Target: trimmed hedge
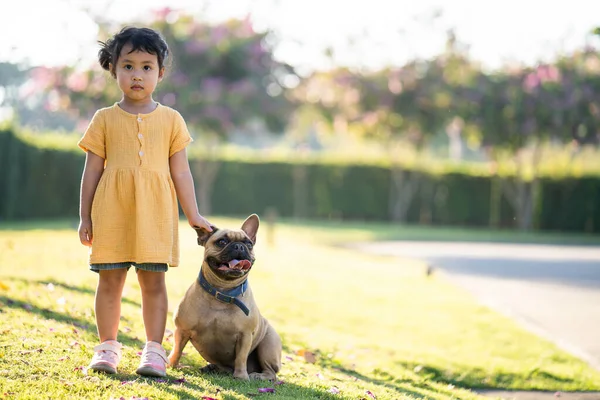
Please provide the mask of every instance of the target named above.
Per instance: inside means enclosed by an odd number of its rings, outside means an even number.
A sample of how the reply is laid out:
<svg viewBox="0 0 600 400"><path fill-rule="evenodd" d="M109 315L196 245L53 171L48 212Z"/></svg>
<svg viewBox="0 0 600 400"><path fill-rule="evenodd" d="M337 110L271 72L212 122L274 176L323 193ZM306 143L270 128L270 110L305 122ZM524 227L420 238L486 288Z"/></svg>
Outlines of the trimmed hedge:
<svg viewBox="0 0 600 400"><path fill-rule="evenodd" d="M390 220L392 174L390 168L383 166L272 162L263 163L221 160L210 194L212 213L216 215L243 215L255 212L260 214L271 208L275 208L280 216L306 218L384 221ZM0 129L0 220L12 220L57 217L77 218L80 181L84 162L84 152L44 148L25 142L11 131ZM452 226L495 227L516 227L516 213L498 188L500 179L455 172L441 175L412 170L411 175L418 177L419 189L411 200L405 222ZM556 179L539 179L539 190L534 215L534 228L544 230L600 233L600 177ZM196 159L191 158L192 170L199 171ZM203 179L201 174L196 173L195 180Z"/></svg>

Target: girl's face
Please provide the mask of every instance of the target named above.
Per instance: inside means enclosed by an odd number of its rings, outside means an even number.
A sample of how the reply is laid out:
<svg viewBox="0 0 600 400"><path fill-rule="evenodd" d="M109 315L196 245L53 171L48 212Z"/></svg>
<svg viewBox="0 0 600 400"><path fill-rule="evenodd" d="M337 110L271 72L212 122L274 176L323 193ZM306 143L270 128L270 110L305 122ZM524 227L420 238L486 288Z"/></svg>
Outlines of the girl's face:
<svg viewBox="0 0 600 400"><path fill-rule="evenodd" d="M157 56L141 51L130 52L132 48L131 44L126 44L122 49L114 69L119 87L123 93L125 98L136 103L152 102L152 94L158 84L162 79L164 72L164 68L159 68Z"/></svg>

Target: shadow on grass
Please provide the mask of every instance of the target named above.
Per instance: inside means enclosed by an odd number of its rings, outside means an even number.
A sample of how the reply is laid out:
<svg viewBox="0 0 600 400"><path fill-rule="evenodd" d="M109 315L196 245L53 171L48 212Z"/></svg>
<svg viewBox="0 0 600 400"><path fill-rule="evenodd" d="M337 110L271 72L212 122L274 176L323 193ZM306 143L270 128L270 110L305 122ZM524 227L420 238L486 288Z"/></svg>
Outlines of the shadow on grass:
<svg viewBox="0 0 600 400"><path fill-rule="evenodd" d="M0 310L5 307L16 309L22 309L46 319L54 320L60 323L68 324L92 334L96 336L97 332L96 325L84 319L36 305L28 301L14 297L9 297L5 295L0 295ZM91 305L93 302L93 298L95 291L87 287L81 286L75 286L51 280L30 280L19 278L8 277L3 279L7 282L11 281L22 283L29 286L45 286L51 283L55 286L70 291L91 296ZM119 331L119 340L126 345L140 347L144 345L145 341L129 335L122 331ZM139 303L123 297L122 302L134 305L134 306L141 307Z"/></svg>
<svg viewBox="0 0 600 400"><path fill-rule="evenodd" d="M0 231L18 231L41 230L70 230L77 231L79 223L78 219L50 219L18 220L20 221L0 221Z"/></svg>
<svg viewBox="0 0 600 400"><path fill-rule="evenodd" d="M532 389L529 387L515 387L515 382L521 382L534 380L538 382L546 382L553 384L562 384L573 383L572 379L559 376L537 368L532 369L528 374L517 374L509 372L503 372L497 371L491 372L475 367L459 366L453 365L446 369L435 366L401 362L396 364L410 371L414 371L419 377L433 382L445 384L451 384L457 387L474 390L481 389L524 390Z"/></svg>
<svg viewBox="0 0 600 400"><path fill-rule="evenodd" d="M22 309L46 319L51 319L61 323L69 324L86 331L91 332L96 332L95 326L90 326L88 321L62 313L56 312L52 310L33 305L28 302L0 295L0 305L15 309Z"/></svg>
<svg viewBox="0 0 600 400"><path fill-rule="evenodd" d="M317 360L316 364L324 368L338 371L356 380L393 390L402 395L409 395L419 399L429 399L431 395L423 392L427 391L432 392L437 394L441 393L449 396L456 395L450 390L432 386L427 382L421 380L405 378L399 378L379 369L375 370L375 374L381 376L381 379L362 374L352 369L344 367L341 363L324 356L329 352L324 352L318 349L313 349ZM294 353L293 349L285 344L285 340L282 336L283 342L283 351L287 353Z"/></svg>
<svg viewBox="0 0 600 400"><path fill-rule="evenodd" d="M4 296L0 296L0 306L4 307L4 306L16 309L23 309L31 313L33 313L45 319L50 319L62 323L68 324L92 334L96 335L97 331L94 324L90 324L86 320L50 310L49 309L36 306L24 301L18 300ZM131 346L141 347L146 343L136 337L130 336L120 330L119 335L119 341L126 345Z"/></svg>
<svg viewBox="0 0 600 400"><path fill-rule="evenodd" d="M208 374L199 372L200 367L193 367L179 370L167 369L167 378L155 378L143 377L133 374L104 375L108 378L124 384L135 384L139 383L151 385L171 394L180 399L197 399L198 394L226 400L232 400L240 397L222 392L231 391L241 395L252 397L264 395L257 390L261 388L273 388L276 394L288 397L333 400L340 397L326 391L290 383L276 384L270 381L240 381L227 374ZM190 377L200 378L207 382L206 385L200 385L189 381ZM198 393L189 393L194 390ZM263 393L268 396L271 393Z"/></svg>
<svg viewBox="0 0 600 400"><path fill-rule="evenodd" d="M61 288L69 291L92 296L92 299L95 295L95 289L90 288L85 286L75 286L54 280L30 280L22 278L12 277L6 277L5 280L10 281L23 283L27 285L38 285L45 286L51 283L55 287ZM137 307L141 307L141 304L126 297L123 297L121 301L123 303L129 304Z"/></svg>
<svg viewBox="0 0 600 400"><path fill-rule="evenodd" d="M407 371L403 376L394 375L386 371L379 369L374 370L371 376L366 375L346 367L339 362L318 355L318 364L325 368L335 369L353 378L376 385L383 386L403 394L408 394L420 398L427 398L425 391L454 395L450 387L481 392L492 390L514 391L525 390L542 390L546 387L567 385L575 382L573 379L554 374L540 368L535 368L526 373L517 374L509 372L495 371L491 372L476 367L453 364L446 368L435 366L399 361L395 364ZM525 383L535 381L539 387L533 387ZM320 355L321 351L315 350Z"/></svg>

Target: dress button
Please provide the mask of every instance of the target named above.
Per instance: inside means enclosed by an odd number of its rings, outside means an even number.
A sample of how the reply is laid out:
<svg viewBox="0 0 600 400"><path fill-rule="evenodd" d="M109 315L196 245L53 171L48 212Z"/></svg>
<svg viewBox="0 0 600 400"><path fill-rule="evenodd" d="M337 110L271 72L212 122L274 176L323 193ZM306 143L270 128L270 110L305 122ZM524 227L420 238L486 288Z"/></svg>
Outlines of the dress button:
<svg viewBox="0 0 600 400"><path fill-rule="evenodd" d="M141 138L139 139L143 138L143 134L139 133L138 136L138 138Z"/></svg>
<svg viewBox="0 0 600 400"><path fill-rule="evenodd" d="M143 150L142 152L141 150L139 153L140 156L143 156L144 154Z"/></svg>
<svg viewBox="0 0 600 400"><path fill-rule="evenodd" d="M141 117L138 117L137 120L138 122L142 122L143 121Z"/></svg>

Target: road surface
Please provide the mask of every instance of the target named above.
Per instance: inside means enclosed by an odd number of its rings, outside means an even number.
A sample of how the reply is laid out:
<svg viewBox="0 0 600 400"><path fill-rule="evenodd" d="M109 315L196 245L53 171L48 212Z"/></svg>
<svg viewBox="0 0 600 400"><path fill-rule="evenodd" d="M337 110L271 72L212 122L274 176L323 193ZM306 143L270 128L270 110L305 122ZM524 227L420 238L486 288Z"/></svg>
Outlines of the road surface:
<svg viewBox="0 0 600 400"><path fill-rule="evenodd" d="M437 269L442 270L449 279L472 293L483 303L515 319L531 331L552 341L562 348L587 362L592 366L600 370L600 246L569 246L493 243L435 242L398 241L394 242L360 243L355 246L362 251L424 260Z"/></svg>

